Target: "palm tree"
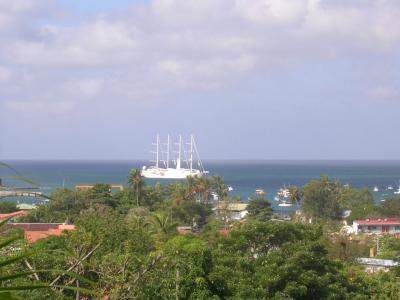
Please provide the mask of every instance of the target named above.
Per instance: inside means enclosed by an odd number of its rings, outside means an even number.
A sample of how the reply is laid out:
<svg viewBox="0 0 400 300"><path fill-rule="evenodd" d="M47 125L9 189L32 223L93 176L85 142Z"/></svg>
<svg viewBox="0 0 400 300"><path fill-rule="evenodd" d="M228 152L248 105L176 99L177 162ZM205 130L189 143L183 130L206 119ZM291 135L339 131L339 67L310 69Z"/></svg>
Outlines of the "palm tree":
<svg viewBox="0 0 400 300"><path fill-rule="evenodd" d="M173 185L170 195L172 199L177 206L181 205L181 204L187 197L187 190L182 184L178 183L178 184Z"/></svg>
<svg viewBox="0 0 400 300"><path fill-rule="evenodd" d="M197 176L188 176L186 179L186 190L187 198L189 199L193 199L193 196L196 192L196 186L198 178Z"/></svg>
<svg viewBox="0 0 400 300"><path fill-rule="evenodd" d="M78 287L74 287L63 285L57 285L55 284L61 276L67 275L76 280L80 280L92 285L95 283L71 271L72 269L66 271L60 270L51 270L52 273L60 274L53 282L49 284L40 280L37 274L51 272L48 270L34 270L26 259L34 253L22 250L15 254L15 250L9 251L10 247L17 241L23 237L19 235L10 237L3 236L4 230L0 235L0 252L2 252L3 256L0 263L0 283L0 299L17 300L25 299L13 293L17 291L30 291L38 289L46 289L55 288L68 289L78 293L81 292L88 294L96 295L97 293L92 290ZM8 268L13 264L24 262L29 269L29 271L7 274L6 268ZM27 284L25 285L15 284L16 280L20 279L27 279ZM29 278L33 274L38 282L37 284L31 284ZM9 220L8 218L0 222L0 228L6 225ZM18 247L14 247L14 249L18 249Z"/></svg>
<svg viewBox="0 0 400 300"><path fill-rule="evenodd" d="M142 178L141 173L139 169L134 169L136 170L131 170L128 177L128 183L132 189L133 188L134 188L136 196L136 203L138 207L139 205L139 198L143 187L145 183L144 182Z"/></svg>
<svg viewBox="0 0 400 300"><path fill-rule="evenodd" d="M159 238L160 241L165 241L171 233L176 232L176 228L177 224L170 221L172 220L167 216L162 214L154 214L153 216L153 220L152 222L154 231Z"/></svg>
<svg viewBox="0 0 400 300"><path fill-rule="evenodd" d="M200 198L203 203L206 204L208 203L210 187L211 187L210 181L208 178L204 177L201 177L197 179L196 189L199 194L200 194Z"/></svg>
<svg viewBox="0 0 400 300"><path fill-rule="evenodd" d="M213 176L212 178L211 176L212 183L211 183L215 189L218 196L218 200L225 200L225 199L228 195L228 186L224 183L222 178L219 176Z"/></svg>
<svg viewBox="0 0 400 300"><path fill-rule="evenodd" d="M299 205L301 200L301 193L299 189L295 186L290 186L289 189L289 198L291 203Z"/></svg>

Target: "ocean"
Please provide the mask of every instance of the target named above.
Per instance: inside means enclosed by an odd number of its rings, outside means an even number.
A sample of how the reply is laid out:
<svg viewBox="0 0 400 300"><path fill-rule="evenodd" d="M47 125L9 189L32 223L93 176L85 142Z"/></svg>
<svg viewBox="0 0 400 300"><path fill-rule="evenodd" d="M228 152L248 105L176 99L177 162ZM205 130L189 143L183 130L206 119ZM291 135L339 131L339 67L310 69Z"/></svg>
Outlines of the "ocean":
<svg viewBox="0 0 400 300"><path fill-rule="evenodd" d="M400 177L400 161L278 161L256 160L229 160L224 161L206 160L204 164L210 175L219 175L224 179L225 183L233 187L230 196L239 195L244 201L255 196L255 189L263 189L266 193L265 197L273 201L277 191L284 186L294 185L301 187L309 181L318 178L322 175L326 175L333 179L337 179L341 183L357 188L367 187L372 191L374 186L379 186L379 192L372 192L377 203L383 199L394 195L393 192L398 189ZM78 184L91 183L118 183L127 184L127 176L131 169L140 168L149 163L145 161L31 161L20 160L16 161L5 161L24 176L40 184L42 192L48 193L64 184L65 188L71 188ZM4 178L3 185L21 186L21 183ZM0 177L12 175L10 171L0 167ZM158 180L146 180L149 185L155 184ZM389 185L393 186L393 190L386 190ZM172 181L160 181L167 184Z"/></svg>

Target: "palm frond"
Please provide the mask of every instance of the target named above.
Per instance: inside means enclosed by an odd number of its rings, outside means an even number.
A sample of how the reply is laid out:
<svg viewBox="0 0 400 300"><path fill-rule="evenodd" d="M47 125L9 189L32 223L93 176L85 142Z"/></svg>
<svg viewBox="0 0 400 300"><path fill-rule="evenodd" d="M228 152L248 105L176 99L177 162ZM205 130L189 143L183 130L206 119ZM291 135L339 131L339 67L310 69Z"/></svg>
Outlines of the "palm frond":
<svg viewBox="0 0 400 300"><path fill-rule="evenodd" d="M0 268L20 261L34 254L31 252L26 252L19 255L14 256L10 258L0 261Z"/></svg>

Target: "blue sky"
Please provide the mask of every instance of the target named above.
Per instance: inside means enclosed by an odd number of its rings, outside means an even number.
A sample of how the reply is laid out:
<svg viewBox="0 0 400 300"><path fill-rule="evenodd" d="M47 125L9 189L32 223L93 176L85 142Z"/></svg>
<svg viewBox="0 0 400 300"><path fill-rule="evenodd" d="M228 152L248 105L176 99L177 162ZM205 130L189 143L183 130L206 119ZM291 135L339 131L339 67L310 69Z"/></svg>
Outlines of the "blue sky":
<svg viewBox="0 0 400 300"><path fill-rule="evenodd" d="M400 143L396 137L400 122L399 81L400 3L393 1L368 1L359 2L312 0L255 0L250 2L242 0L66 1L51 1L17 0L12 4L0 3L3 12L0 16L0 111L2 138L0 145L0 159L128 159L149 158L152 142L157 133L188 136L192 132L196 137L202 158L251 159L400 159Z"/></svg>

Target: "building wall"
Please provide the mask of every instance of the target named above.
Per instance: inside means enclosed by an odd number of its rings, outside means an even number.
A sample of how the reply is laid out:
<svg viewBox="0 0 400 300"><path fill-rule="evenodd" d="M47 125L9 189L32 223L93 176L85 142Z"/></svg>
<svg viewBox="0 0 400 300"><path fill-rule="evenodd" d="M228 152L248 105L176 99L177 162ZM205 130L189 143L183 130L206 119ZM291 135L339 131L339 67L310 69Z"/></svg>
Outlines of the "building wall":
<svg viewBox="0 0 400 300"><path fill-rule="evenodd" d="M353 226L354 232L359 233L383 234L385 233L394 234L400 234L400 224L398 225L389 225L379 224L359 225L358 223L354 223Z"/></svg>

